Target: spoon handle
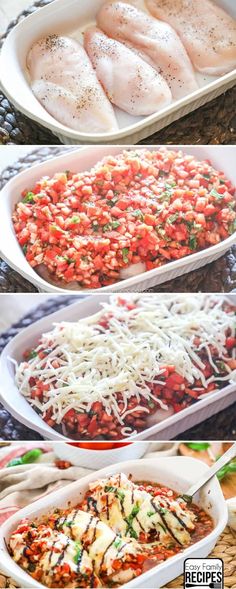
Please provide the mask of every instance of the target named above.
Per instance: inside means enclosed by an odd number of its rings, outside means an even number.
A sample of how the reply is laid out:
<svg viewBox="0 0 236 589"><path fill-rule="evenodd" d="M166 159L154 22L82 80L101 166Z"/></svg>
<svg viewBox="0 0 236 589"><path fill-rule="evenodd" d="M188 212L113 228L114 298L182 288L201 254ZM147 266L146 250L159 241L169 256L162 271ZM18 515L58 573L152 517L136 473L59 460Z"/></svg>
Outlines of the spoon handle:
<svg viewBox="0 0 236 589"><path fill-rule="evenodd" d="M236 443L234 443L212 466L208 469L206 471L198 481L191 486L186 493L186 496L190 497L190 498L194 496L200 488L206 484L219 470L234 458L236 457Z"/></svg>

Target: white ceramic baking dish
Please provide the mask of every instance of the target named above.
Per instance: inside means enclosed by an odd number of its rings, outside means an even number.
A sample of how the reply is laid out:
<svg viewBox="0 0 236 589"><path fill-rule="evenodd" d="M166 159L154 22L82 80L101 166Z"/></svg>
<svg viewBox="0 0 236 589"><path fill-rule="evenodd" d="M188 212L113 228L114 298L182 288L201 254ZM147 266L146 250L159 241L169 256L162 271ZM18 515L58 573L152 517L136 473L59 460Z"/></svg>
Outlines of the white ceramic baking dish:
<svg viewBox="0 0 236 589"><path fill-rule="evenodd" d="M63 288L55 286L40 277L28 263L16 238L11 218L15 205L21 198L21 190L32 188L36 181L45 175L51 175L67 169L78 172L90 169L96 163L106 155L120 153L123 147L107 146L96 146L83 148L55 158L27 169L16 176L5 185L0 194L0 254L7 263L33 284L41 291L58 293L69 292ZM224 254L236 241L236 232L218 244L183 258L125 280L117 282L113 285L100 288L94 292L143 291L203 266L215 260ZM235 168L236 146L180 146L184 153L191 154L201 160L210 159L215 167L224 171L227 177L236 185L236 172ZM148 146L149 150L156 150L158 146ZM179 150L179 145L173 147ZM142 149L139 145L136 149Z"/></svg>
<svg viewBox="0 0 236 589"><path fill-rule="evenodd" d="M87 468L93 468L93 465L96 465L96 469L100 469L121 461L125 461L134 460L142 457L147 452L150 445L149 443L144 441L144 442L133 443L120 447L103 450L87 449L73 446L67 443L59 442L61 443L55 442L53 444L54 451L57 457L63 460L69 461L74 465Z"/></svg>
<svg viewBox="0 0 236 589"><path fill-rule="evenodd" d="M67 321L73 321L96 313L101 308L99 303L108 301L110 295L96 295L87 298L81 302L75 303L40 320L23 330L9 342L2 352L0 363L0 400L13 416L25 425L38 432L46 439L61 440L69 440L46 424L19 392L14 382L14 366L10 359L14 359L18 362L22 360L22 355L26 349L33 348L38 341L42 333L51 329L54 322ZM236 383L227 385L217 393L211 393L197 403L162 421L145 429L140 433L131 436L124 440L169 440L180 433L224 409L236 401ZM231 294L231 299L235 304L235 297Z"/></svg>
<svg viewBox="0 0 236 589"><path fill-rule="evenodd" d="M146 117L133 117L116 109L117 117L120 129L116 132L101 134L80 133L69 128L56 121L41 105L34 96L31 90L26 69L26 56L33 43L47 34L54 33L71 35L81 41L81 33L90 23L95 23L96 14L106 0L55 0L48 5L42 8L20 22L9 34L3 46L0 61L0 79L3 92L18 109L31 119L51 130L64 144L72 144L107 143L111 144L124 143L135 143L147 137L218 96L234 85L236 80L236 70L217 78L197 74L199 89L183 98L160 110L156 114ZM236 17L236 6L234 0L214 0L228 11L232 16ZM130 0L142 8L144 8L144 0Z"/></svg>
<svg viewBox="0 0 236 589"><path fill-rule="evenodd" d="M180 493L185 493L190 485L200 477L208 467L200 461L192 458L184 457L171 457L167 458L160 458L142 461L133 461L115 464L93 473L45 497L22 509L16 514L9 518L0 528L0 567L5 573L10 575L19 583L21 587L42 588L41 584L34 580L15 563L9 554L6 545L12 532L23 518L27 517L32 520L36 517L52 511L56 508L64 508L70 500L72 506L79 502L88 488L90 482L118 472L133 475L133 480L148 480L166 485ZM159 588L182 573L184 560L189 557L194 558L206 557L213 549L219 536L227 524L227 507L218 481L215 476L201 491L193 500L213 518L214 528L210 534L195 544L187 548L182 552L162 563L128 583L122 586L126 589L136 588L149 589L154 587Z"/></svg>

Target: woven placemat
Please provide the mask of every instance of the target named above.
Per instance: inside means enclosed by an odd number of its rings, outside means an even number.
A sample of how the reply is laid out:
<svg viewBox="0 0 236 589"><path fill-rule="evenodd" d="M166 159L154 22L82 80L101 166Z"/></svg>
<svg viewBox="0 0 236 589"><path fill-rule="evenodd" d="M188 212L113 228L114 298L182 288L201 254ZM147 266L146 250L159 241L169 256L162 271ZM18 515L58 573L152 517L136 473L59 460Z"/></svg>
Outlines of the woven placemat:
<svg viewBox="0 0 236 589"><path fill-rule="evenodd" d="M236 404L224 410L198 425L182 433L175 439L186 440L231 440L236 438L235 422L236 408ZM69 296L64 295L51 298L44 303L40 305L22 318L9 329L0 335L0 354L9 341L24 328L41 318L72 303L77 299L81 298L84 295L73 295ZM40 435L24 426L11 416L11 414L0 404L0 440L22 440L41 439Z"/></svg>
<svg viewBox="0 0 236 589"><path fill-rule="evenodd" d="M222 257L218 260L199 269L191 272L175 279L164 283L149 290L149 292L230 292L236 289L236 244ZM48 147L39 148L28 154L4 170L0 178L0 190L4 186L7 181L23 170L30 167L34 164L39 163L51 158L78 148L69 146L58 146ZM0 259L0 292L37 292L37 288L24 278Z"/></svg>
<svg viewBox="0 0 236 589"><path fill-rule="evenodd" d="M236 552L236 533L227 526L218 540L214 549L209 556L212 558L222 558L224 562L224 589L236 589L236 560L235 556ZM0 588L14 588L19 587L12 578L8 577L0 571ZM183 589L183 576L179 576L161 589Z"/></svg>
<svg viewBox="0 0 236 589"><path fill-rule="evenodd" d="M236 140L236 118L235 114L236 88L234 88L207 104L160 131L142 141L143 144L210 144L235 144ZM3 94L0 94L0 143L33 144L56 144L60 143L57 137L45 128L40 126L23 115L18 111L14 107ZM0 48L7 35L17 23L40 8L48 4L54 0L36 0L32 6L21 13L18 18L11 22L5 34L0 38Z"/></svg>
<svg viewBox="0 0 236 589"><path fill-rule="evenodd" d="M208 557L215 558L222 558L224 562L224 589L236 589L236 532L227 526L222 534L218 540L214 549ZM178 577L161 589L183 589L183 576Z"/></svg>

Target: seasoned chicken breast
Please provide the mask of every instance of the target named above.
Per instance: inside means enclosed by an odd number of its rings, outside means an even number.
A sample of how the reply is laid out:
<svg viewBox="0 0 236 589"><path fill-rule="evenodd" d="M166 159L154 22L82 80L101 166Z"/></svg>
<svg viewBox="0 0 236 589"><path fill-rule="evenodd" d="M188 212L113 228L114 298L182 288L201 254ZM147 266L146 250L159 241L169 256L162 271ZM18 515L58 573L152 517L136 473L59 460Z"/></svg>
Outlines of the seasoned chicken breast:
<svg viewBox="0 0 236 589"><path fill-rule="evenodd" d="M27 57L27 65L31 80L31 85L33 92L45 109L57 120L63 124L77 131L89 133L101 133L114 131L118 128L113 108L98 81L94 70L84 48L76 41L70 38L53 35L40 40L33 45Z"/></svg>
<svg viewBox="0 0 236 589"><path fill-rule="evenodd" d="M152 67L127 47L118 41L110 38L97 28L93 27L86 31L84 37L84 46L90 58L98 78L111 102L123 110L134 116L150 115L171 102L171 92L164 78Z"/></svg>
<svg viewBox="0 0 236 589"><path fill-rule="evenodd" d="M71 535L76 541L80 541L85 546L89 556L94 565L94 570L98 575L105 571L108 576L112 575L116 571L115 562L118 557L128 563L139 552L139 548L136 542L127 538L122 538L115 533L110 527L96 517L84 511L75 508L66 519L64 517L58 520L57 524L67 536Z"/></svg>
<svg viewBox="0 0 236 589"><path fill-rule="evenodd" d="M179 35L185 47L194 66L198 71L212 75L223 74L233 69L236 65L236 21L214 2L210 0L168 0L146 0L147 6L153 16L169 23Z"/></svg>
<svg viewBox="0 0 236 589"><path fill-rule="evenodd" d="M79 544L64 534L56 530L52 530L49 526L42 524L38 526L32 525L25 520L22 526L21 523L18 528L12 533L9 543L9 547L14 560L25 570L30 573L34 573L35 577L48 587L87 587L86 578L93 579L93 587L101 586L99 579L94 574L94 569L92 561L89 557L86 550L82 549Z"/></svg>
<svg viewBox="0 0 236 589"><path fill-rule="evenodd" d="M185 49L174 29L167 24L157 20L144 12L131 5L119 1L117 2L109 2L103 5L97 16L98 26L108 35L122 42L126 42L137 51L141 52L143 58L154 67L165 79L172 93L173 98L177 99L182 97L198 88L192 65Z"/></svg>

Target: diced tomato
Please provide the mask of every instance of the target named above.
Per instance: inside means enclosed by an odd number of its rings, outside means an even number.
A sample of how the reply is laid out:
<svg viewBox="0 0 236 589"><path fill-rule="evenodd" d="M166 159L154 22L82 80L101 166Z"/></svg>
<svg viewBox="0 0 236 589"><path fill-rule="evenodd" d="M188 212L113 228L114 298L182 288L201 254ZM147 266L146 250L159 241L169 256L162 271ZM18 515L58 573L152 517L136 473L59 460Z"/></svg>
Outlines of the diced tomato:
<svg viewBox="0 0 236 589"><path fill-rule="evenodd" d="M221 171L217 172L208 161L198 162L191 156L162 148L155 151L144 149L132 153L124 151L117 155L106 158L90 171L75 173L57 173L53 178L43 177L30 190L26 189L22 192L23 200L17 203L13 216L13 220L16 236L31 267L44 266L54 281L77 282L82 287L94 289L113 284L119 279L122 267L143 262L147 271L220 242L234 232L236 216L234 193L234 188Z"/></svg>

